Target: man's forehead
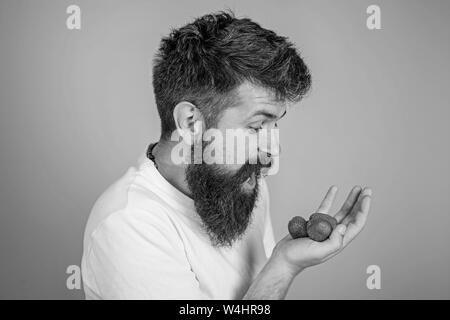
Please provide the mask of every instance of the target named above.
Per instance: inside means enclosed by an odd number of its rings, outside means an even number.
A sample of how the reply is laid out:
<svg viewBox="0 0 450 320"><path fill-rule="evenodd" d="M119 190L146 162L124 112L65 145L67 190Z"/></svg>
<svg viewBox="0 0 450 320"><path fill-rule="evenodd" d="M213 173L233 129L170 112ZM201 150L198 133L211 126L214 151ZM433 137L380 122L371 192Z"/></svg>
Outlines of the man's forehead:
<svg viewBox="0 0 450 320"><path fill-rule="evenodd" d="M237 90L236 101L235 105L238 112L243 116L251 116L259 111L266 111L275 115L281 116L286 110L286 105L281 102L276 100L273 92L264 88L250 84L251 83L246 82L240 86Z"/></svg>

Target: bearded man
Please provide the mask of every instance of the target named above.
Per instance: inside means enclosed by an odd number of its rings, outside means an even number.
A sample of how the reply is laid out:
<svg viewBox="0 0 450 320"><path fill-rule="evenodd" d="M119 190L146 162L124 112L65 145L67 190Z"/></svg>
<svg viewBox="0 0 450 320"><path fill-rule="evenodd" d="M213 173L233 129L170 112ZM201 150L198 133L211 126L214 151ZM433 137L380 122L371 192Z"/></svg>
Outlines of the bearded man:
<svg viewBox="0 0 450 320"><path fill-rule="evenodd" d="M289 234L275 244L269 208L269 191L264 178L277 162L280 150L278 138L266 143L260 143L261 132L277 131L277 121L286 114L287 108L300 101L310 88L311 78L308 68L291 42L247 18L239 19L230 13L221 12L203 16L171 33L162 40L153 68L153 84L157 108L161 121L161 135L159 141L150 144L136 166L132 167L99 198L93 208L85 230L82 272L86 299L284 299L295 276L306 268L324 262L341 251L363 229L370 206L371 192L369 188L354 187L335 218L339 222L327 240L320 243L307 238L293 239ZM225 137L227 129L243 132L249 137L257 137L256 148L241 146L231 148L219 135ZM337 189L332 185L316 212L328 213ZM244 161L210 161L218 156L236 152L244 152ZM199 161L175 161L176 147L187 146L190 159ZM214 139L205 139L205 133L212 128L217 134ZM204 152L210 146L215 152ZM195 150L202 150L199 157Z"/></svg>

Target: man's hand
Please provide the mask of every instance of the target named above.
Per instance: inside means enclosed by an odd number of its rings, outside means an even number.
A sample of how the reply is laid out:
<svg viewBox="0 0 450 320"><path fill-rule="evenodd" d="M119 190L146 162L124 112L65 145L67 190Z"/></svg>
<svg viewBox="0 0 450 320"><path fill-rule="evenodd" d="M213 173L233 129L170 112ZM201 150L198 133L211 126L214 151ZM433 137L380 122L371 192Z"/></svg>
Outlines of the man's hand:
<svg viewBox="0 0 450 320"><path fill-rule="evenodd" d="M270 258L249 288L243 299L284 299L291 284L296 275L304 269L308 267L321 263L329 259L338 253L350 243L361 231L365 225L370 207L372 192L370 188L365 188L362 190L360 186L355 186L348 196L342 207L334 216L338 223L328 239L322 242L317 242L307 238L301 238L293 239L289 234L277 243ZM332 186L328 191L324 199L318 208L317 212L328 214L334 200L337 190L336 186Z"/></svg>
<svg viewBox="0 0 450 320"><path fill-rule="evenodd" d="M370 188L362 188L356 185L349 194L341 209L334 216L338 223L328 239L322 242L317 242L307 238L301 238L293 239L289 234L277 243L270 258L271 262L290 273L294 277L305 268L322 263L340 252L359 234L365 225L370 207L372 192ZM337 190L337 186L331 186L316 212L328 214L333 203Z"/></svg>

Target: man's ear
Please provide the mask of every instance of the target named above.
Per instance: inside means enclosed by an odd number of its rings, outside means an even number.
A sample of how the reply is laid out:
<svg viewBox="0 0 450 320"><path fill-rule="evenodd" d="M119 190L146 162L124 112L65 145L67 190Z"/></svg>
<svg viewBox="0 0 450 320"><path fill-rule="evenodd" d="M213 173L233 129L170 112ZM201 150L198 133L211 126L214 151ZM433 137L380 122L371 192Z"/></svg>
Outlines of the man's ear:
<svg viewBox="0 0 450 320"><path fill-rule="evenodd" d="M204 127L204 119L200 111L196 106L189 102L183 101L175 106L173 113L175 124L179 135L183 137L183 139L187 144L192 145L193 142L197 142L201 141Z"/></svg>

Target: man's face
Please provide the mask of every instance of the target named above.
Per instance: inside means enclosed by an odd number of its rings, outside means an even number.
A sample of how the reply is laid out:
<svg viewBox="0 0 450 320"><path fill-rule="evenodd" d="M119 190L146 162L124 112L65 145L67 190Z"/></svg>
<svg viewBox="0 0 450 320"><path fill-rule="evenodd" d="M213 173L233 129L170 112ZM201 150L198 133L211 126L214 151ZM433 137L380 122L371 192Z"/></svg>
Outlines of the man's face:
<svg viewBox="0 0 450 320"><path fill-rule="evenodd" d="M221 246L230 246L243 235L251 219L251 215L258 196L261 172L271 166L271 157L279 153L278 139L260 142L261 131L269 132L277 128L277 121L286 113L286 107L272 100L270 93L263 89L246 84L239 88L236 104L232 107L225 109L222 113L215 129L214 139L205 139L202 143L202 164L189 164L186 169L186 179L197 210L214 245ZM238 136L247 135L248 139L254 138L257 144L252 148L249 143L241 144L233 137L234 132ZM220 153L225 157L230 154L236 156L218 163L214 161ZM213 155L205 150L215 150ZM235 143L230 143L230 136ZM194 145L191 150L194 154ZM238 159L239 152L242 157Z"/></svg>

